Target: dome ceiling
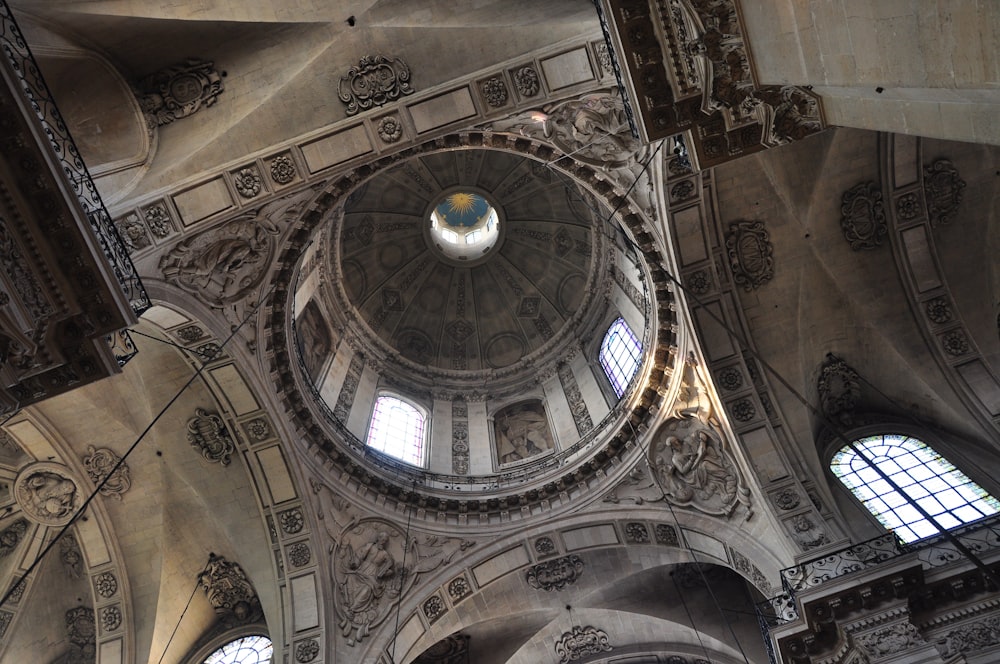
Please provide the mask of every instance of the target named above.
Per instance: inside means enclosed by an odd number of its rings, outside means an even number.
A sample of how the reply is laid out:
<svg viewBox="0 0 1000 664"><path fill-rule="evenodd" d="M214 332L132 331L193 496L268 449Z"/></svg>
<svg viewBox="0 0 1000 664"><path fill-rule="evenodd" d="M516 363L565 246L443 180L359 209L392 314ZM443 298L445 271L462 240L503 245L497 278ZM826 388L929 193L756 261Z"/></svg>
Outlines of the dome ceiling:
<svg viewBox="0 0 1000 664"><path fill-rule="evenodd" d="M483 371L504 369L552 344L564 327L585 308L593 277L592 268L600 246L595 247L593 199L539 161L520 155L492 150L458 150L419 156L373 179L347 201L337 251L344 293L360 319L390 348L413 363L450 371ZM433 247L442 240L430 233L432 209L445 210L456 191L483 197L498 210L501 238L480 258L464 264Z"/></svg>

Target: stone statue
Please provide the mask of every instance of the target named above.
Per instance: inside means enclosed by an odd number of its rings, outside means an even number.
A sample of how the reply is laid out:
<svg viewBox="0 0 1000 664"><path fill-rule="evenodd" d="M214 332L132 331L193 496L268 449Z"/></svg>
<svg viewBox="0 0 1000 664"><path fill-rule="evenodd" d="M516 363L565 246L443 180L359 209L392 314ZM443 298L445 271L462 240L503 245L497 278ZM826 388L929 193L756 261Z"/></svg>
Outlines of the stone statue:
<svg viewBox="0 0 1000 664"><path fill-rule="evenodd" d="M389 549L389 536L387 531L379 530L356 552L350 543L343 545L338 553L337 563L340 573L338 584L341 599L340 606L342 614L339 625L351 646L368 635L370 627L386 615L390 606L399 595L403 578L403 567L398 567L393 554Z"/></svg>
<svg viewBox="0 0 1000 664"><path fill-rule="evenodd" d="M669 420L653 440L650 463L654 477L664 494L665 498L674 504L693 507L710 514L730 514L738 503L749 505L749 492L743 485L741 475L723 445L721 437L706 424L693 417Z"/></svg>
<svg viewBox="0 0 1000 664"><path fill-rule="evenodd" d="M24 476L17 484L17 499L25 513L37 522L47 525L60 525L68 521L72 517L77 505L78 489L74 481L54 470L41 469Z"/></svg>

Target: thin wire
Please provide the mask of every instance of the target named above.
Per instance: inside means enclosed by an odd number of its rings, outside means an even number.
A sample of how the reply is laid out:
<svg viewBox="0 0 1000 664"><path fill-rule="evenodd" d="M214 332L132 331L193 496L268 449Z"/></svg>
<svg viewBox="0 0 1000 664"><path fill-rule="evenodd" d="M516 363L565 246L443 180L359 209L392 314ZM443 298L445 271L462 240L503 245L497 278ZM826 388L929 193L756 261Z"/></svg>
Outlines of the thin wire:
<svg viewBox="0 0 1000 664"><path fill-rule="evenodd" d="M693 619L683 594L680 589L676 577L672 571L671 573L671 578L677 594L680 599L685 612L692 629L694 631L706 659L711 664L711 658L701 636L701 631L696 627ZM700 567L699 563L695 563L695 565Z"/></svg>
<svg viewBox="0 0 1000 664"><path fill-rule="evenodd" d="M185 607L176 624L158 661L158 664L162 664L163 658L168 650L177 631L181 622L185 616L187 611L200 584L201 583L196 581Z"/></svg>
<svg viewBox="0 0 1000 664"><path fill-rule="evenodd" d="M402 559L401 584L405 583L406 567L406 555L410 545L409 537L413 510L411 505L408 509L406 531L405 531L403 555ZM395 651L398 632L402 599L402 587L400 590L400 596L397 600L395 622L390 659L390 664L395 664ZM416 485L415 480L410 492L415 491Z"/></svg>
<svg viewBox="0 0 1000 664"><path fill-rule="evenodd" d="M151 340L157 341L166 345L197 355L206 361L214 360L217 355L216 353L206 353L180 345L167 339L150 335L134 329L130 330L130 334L141 336Z"/></svg>
<svg viewBox="0 0 1000 664"><path fill-rule="evenodd" d="M39 554L28 568L3 596L0 600L0 606L5 604L19 584L32 573L61 538L75 523L84 513L90 504L123 464L139 444L167 411L202 373L208 363L203 363L159 412L145 428L112 468L104 476L78 510ZM239 325L234 328L226 339L220 345L213 357L219 356L223 349L255 314L274 286L273 284L265 294L251 310Z"/></svg>

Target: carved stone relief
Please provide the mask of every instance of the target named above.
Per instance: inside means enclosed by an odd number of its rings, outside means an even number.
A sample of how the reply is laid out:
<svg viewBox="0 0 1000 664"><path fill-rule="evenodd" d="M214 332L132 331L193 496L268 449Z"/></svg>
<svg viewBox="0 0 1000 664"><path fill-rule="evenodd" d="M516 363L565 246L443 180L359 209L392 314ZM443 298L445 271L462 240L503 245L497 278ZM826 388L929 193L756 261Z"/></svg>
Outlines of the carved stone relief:
<svg viewBox="0 0 1000 664"><path fill-rule="evenodd" d="M543 557L546 556L551 555L556 552L556 547L552 539L548 537L541 537L536 539L533 545L534 550L538 555Z"/></svg>
<svg viewBox="0 0 1000 664"><path fill-rule="evenodd" d="M625 525L625 538L628 543L642 544L646 544L650 543L650 539L649 532L645 524L637 522L630 522Z"/></svg>
<svg viewBox="0 0 1000 664"><path fill-rule="evenodd" d="M151 124L164 125L193 114L203 107L212 106L224 90L222 76L214 67L212 62L193 59L189 59L143 78L138 84L140 106L151 120Z"/></svg>
<svg viewBox="0 0 1000 664"><path fill-rule="evenodd" d="M673 526L666 524L656 524L654 528L654 533L656 541L658 544L670 546L679 546L679 540L677 531Z"/></svg>
<svg viewBox="0 0 1000 664"><path fill-rule="evenodd" d="M831 356L822 364L817 382L817 388L822 408L826 415L848 425L853 422L855 409L861 397L860 378L856 372L844 361Z"/></svg>
<svg viewBox="0 0 1000 664"><path fill-rule="evenodd" d="M614 647L610 645L608 633L592 626L574 626L569 632L565 632L555 643L555 653L559 658L560 664L564 664L581 659L588 656L612 651Z"/></svg>
<svg viewBox="0 0 1000 664"><path fill-rule="evenodd" d="M82 459L85 468L89 478L96 485L100 484L104 479L109 478L100 489L101 495L109 496L121 500L123 495L131 486L130 472L127 464L123 462L115 469L122 457L109 448L96 448L89 444L87 453Z"/></svg>
<svg viewBox="0 0 1000 664"><path fill-rule="evenodd" d="M469 471L469 437L468 410L464 400L456 399L452 401L452 472L458 475L466 475Z"/></svg>
<svg viewBox="0 0 1000 664"><path fill-rule="evenodd" d="M935 645L943 658L948 661L960 654L977 652L991 646L1000 645L1000 617L990 616L976 621L970 622L949 631L937 638Z"/></svg>
<svg viewBox="0 0 1000 664"><path fill-rule="evenodd" d="M532 97L538 94L540 90L540 79L536 70L530 66L524 66L513 71L513 79L518 93L523 97Z"/></svg>
<svg viewBox="0 0 1000 664"><path fill-rule="evenodd" d="M397 99L402 95L411 95L414 91L410 84L410 69L400 58L391 58L381 55L369 55L363 57L357 66L351 67L339 83L339 98L347 105L346 114L350 116L369 109L380 106Z"/></svg>
<svg viewBox="0 0 1000 664"><path fill-rule="evenodd" d="M146 224L154 236L161 239L167 237L173 230L170 216L165 203L161 202L143 208L143 213Z"/></svg>
<svg viewBox="0 0 1000 664"><path fill-rule="evenodd" d="M853 250L874 249L881 245L882 240L887 232L887 226L881 190L876 182L864 182L853 187L842 195L841 224L846 239Z"/></svg>
<svg viewBox="0 0 1000 664"><path fill-rule="evenodd" d="M222 557L211 553L205 569L198 575L197 582L204 591L218 618L227 626L247 624L261 619L263 614L260 602L255 590L241 566Z"/></svg>
<svg viewBox="0 0 1000 664"><path fill-rule="evenodd" d="M0 532L0 557L4 557L12 553L21 541L27 530L28 524L26 520L19 519Z"/></svg>
<svg viewBox="0 0 1000 664"><path fill-rule="evenodd" d="M242 169L233 174L233 180L234 186L241 197L248 199L254 198L261 193L263 185L263 181L259 172L255 166L251 166Z"/></svg>
<svg viewBox="0 0 1000 664"><path fill-rule="evenodd" d="M505 105L509 99L509 95L506 84L501 77L494 76L480 83L480 89L484 99L489 106L495 108L499 108Z"/></svg>
<svg viewBox="0 0 1000 664"><path fill-rule="evenodd" d="M473 541L425 534L411 536L407 542L405 533L392 523L379 519L363 518L354 505L324 485L310 479L317 503L317 516L331 540L331 563L335 587L334 601L340 629L349 646L354 646L387 618L395 604L414 584L419 577L450 563L462 552L474 545Z"/></svg>
<svg viewBox="0 0 1000 664"><path fill-rule="evenodd" d="M364 368L364 362L365 358L359 353L355 353L350 362L346 376L339 393L337 401L334 407L334 415L340 422L346 422L351 410Z"/></svg>
<svg viewBox="0 0 1000 664"><path fill-rule="evenodd" d="M295 165L290 156L286 155L278 155L271 161L269 169L272 181L280 185L284 185L288 184L294 180L297 173Z"/></svg>
<svg viewBox="0 0 1000 664"><path fill-rule="evenodd" d="M806 515L798 515L786 523L792 532L793 538L803 551L807 551L824 545L830 543L828 536L824 533L821 527L815 524L810 516Z"/></svg>
<svg viewBox="0 0 1000 664"><path fill-rule="evenodd" d="M653 479L651 471L646 461L642 460L633 467L616 487L605 496L603 502L617 504L630 502L639 505L647 503L657 502L664 499L664 495L658 483Z"/></svg>
<svg viewBox="0 0 1000 664"><path fill-rule="evenodd" d="M447 612L448 608L439 595L436 593L422 603L421 608L425 616L432 625L435 622Z"/></svg>
<svg viewBox="0 0 1000 664"><path fill-rule="evenodd" d="M226 467L231 461L231 456L235 451L235 445L221 417L202 408L197 408L195 416L188 421L187 428L187 435L189 443L208 461L220 463Z"/></svg>
<svg viewBox="0 0 1000 664"><path fill-rule="evenodd" d="M377 132L381 140L388 144L394 143L400 140L403 134L403 126L398 116L390 115L381 118L378 122L377 127Z"/></svg>
<svg viewBox="0 0 1000 664"><path fill-rule="evenodd" d="M72 579L78 579L82 576L83 557L74 534L67 533L60 539L60 559L67 576ZM3 541L3 534L0 534L0 545Z"/></svg>
<svg viewBox="0 0 1000 664"><path fill-rule="evenodd" d="M65 466L52 462L39 462L23 468L15 481L15 499L28 518L42 525L59 526L68 523L84 500L84 495L76 481Z"/></svg>
<svg viewBox="0 0 1000 664"><path fill-rule="evenodd" d="M472 590L468 580L464 575L454 578L448 585L447 590L448 594L453 604L458 602L472 594Z"/></svg>
<svg viewBox="0 0 1000 664"><path fill-rule="evenodd" d="M130 251L136 251L150 246L151 242L146 227L135 213L129 213L115 222L116 227L123 240Z"/></svg>
<svg viewBox="0 0 1000 664"><path fill-rule="evenodd" d="M584 568L584 562L576 555L569 555L539 563L529 568L526 573L526 580L529 585L534 588L547 591L559 591L569 585L573 585L581 575Z"/></svg>
<svg viewBox="0 0 1000 664"><path fill-rule="evenodd" d="M567 399L576 427L578 435L582 437L593 429L593 423L586 403L583 397L572 369L568 364L561 364L557 371L563 391Z"/></svg>
<svg viewBox="0 0 1000 664"><path fill-rule="evenodd" d="M905 620L866 633L853 635L854 643L867 654L873 664L892 655L908 651L926 643L913 624Z"/></svg>
<svg viewBox="0 0 1000 664"><path fill-rule="evenodd" d="M81 664L95 661L96 655L96 628L94 610L82 606L68 610L65 615L67 638L69 642L69 647L64 660L65 664Z"/></svg>
<svg viewBox="0 0 1000 664"><path fill-rule="evenodd" d="M696 418L676 418L667 421L656 434L650 447L649 462L653 476L667 500L676 505L691 507L703 512L716 515L730 515L739 503L749 507L749 491L722 438L712 427Z"/></svg>
<svg viewBox="0 0 1000 664"><path fill-rule="evenodd" d="M94 577L94 587L98 595L106 599L114 596L118 590L118 580L112 572L103 572Z"/></svg>
<svg viewBox="0 0 1000 664"><path fill-rule="evenodd" d="M278 229L267 215L251 212L221 226L192 236L181 241L161 258L159 265L165 279L198 298L210 306L218 308L240 300L259 283L269 263Z"/></svg>
<svg viewBox="0 0 1000 664"><path fill-rule="evenodd" d="M966 186L965 181L960 178L957 170L952 162L947 159L939 159L924 167L924 190L931 224L936 226L947 224L955 218L962 198L962 191Z"/></svg>
<svg viewBox="0 0 1000 664"><path fill-rule="evenodd" d="M317 658L320 648L318 642L314 639L306 639L295 644L295 661L301 664L307 664Z"/></svg>
<svg viewBox="0 0 1000 664"><path fill-rule="evenodd" d="M734 569L748 577L755 587L760 590L764 597L770 597L774 594L771 585L767 580L765 576L751 560L739 552L734 549L730 549Z"/></svg>
<svg viewBox="0 0 1000 664"><path fill-rule="evenodd" d="M729 265L732 271L734 281L748 291L758 288L773 277L773 249L762 221L738 221L730 224L729 230L726 236L726 246Z"/></svg>

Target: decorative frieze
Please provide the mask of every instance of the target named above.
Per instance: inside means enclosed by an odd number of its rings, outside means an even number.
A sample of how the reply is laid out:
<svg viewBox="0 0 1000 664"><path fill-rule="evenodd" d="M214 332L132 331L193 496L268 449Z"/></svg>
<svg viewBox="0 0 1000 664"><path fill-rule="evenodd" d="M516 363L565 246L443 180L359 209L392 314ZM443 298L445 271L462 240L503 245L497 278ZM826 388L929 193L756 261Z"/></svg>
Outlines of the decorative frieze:
<svg viewBox="0 0 1000 664"><path fill-rule="evenodd" d="M584 566L583 560L578 556L570 555L539 563L529 568L526 573L526 581L531 587L549 592L563 590L566 586L575 584L582 573Z"/></svg>
<svg viewBox="0 0 1000 664"><path fill-rule="evenodd" d="M469 473L470 452L469 437L468 410L464 400L455 398L452 402L452 471L458 475L465 475Z"/></svg>
<svg viewBox="0 0 1000 664"><path fill-rule="evenodd" d="M346 376L340 391L333 411L335 418L341 422L346 423L351 410L353 406L355 396L360 383L360 379L364 368L365 358L359 353L355 353L350 362Z"/></svg>
<svg viewBox="0 0 1000 664"><path fill-rule="evenodd" d="M561 364L557 371L563 391L567 399L571 413L579 436L584 436L594 428L587 404L584 400L575 376L569 364Z"/></svg>
<svg viewBox="0 0 1000 664"><path fill-rule="evenodd" d="M400 96L412 94L414 90L410 84L410 70L401 58L391 58L380 54L361 57L358 65L350 68L345 76L341 78L339 86L339 98L347 105L346 112L348 116L397 100Z"/></svg>

